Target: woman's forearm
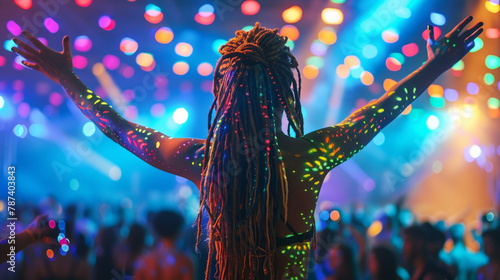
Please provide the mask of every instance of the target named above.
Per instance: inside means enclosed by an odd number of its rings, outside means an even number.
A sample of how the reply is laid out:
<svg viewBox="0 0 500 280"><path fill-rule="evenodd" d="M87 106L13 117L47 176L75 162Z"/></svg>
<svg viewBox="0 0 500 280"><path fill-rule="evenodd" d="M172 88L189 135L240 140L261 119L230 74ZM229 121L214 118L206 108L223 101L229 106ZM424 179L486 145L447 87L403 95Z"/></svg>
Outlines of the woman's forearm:
<svg viewBox="0 0 500 280"><path fill-rule="evenodd" d="M124 119L106 102L93 92L80 80L76 74L72 73L71 74L65 75L60 79L59 84L63 87L77 107L81 110L84 115L90 120L108 137L117 143L122 144L120 135L124 129L130 128L130 124Z"/></svg>

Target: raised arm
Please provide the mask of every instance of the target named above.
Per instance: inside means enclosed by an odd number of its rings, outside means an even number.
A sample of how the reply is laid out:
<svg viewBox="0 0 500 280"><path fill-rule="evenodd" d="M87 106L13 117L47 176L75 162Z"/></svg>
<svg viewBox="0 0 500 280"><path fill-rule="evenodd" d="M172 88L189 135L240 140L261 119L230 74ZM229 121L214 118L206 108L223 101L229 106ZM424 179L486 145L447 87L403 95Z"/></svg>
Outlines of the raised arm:
<svg viewBox="0 0 500 280"><path fill-rule="evenodd" d="M65 36L63 40L63 52L57 52L46 46L28 32L24 32L25 37L35 46L35 48L16 38L13 40L20 48L14 47L12 50L32 62L23 61L24 65L32 69L40 71L48 77L62 86L76 105L88 119L92 121L106 136L149 164L164 171L187 178L199 186L204 140L199 139L177 138L169 137L157 131L126 120L122 117L108 104L93 92L74 74L70 50L69 36Z"/></svg>
<svg viewBox="0 0 500 280"><path fill-rule="evenodd" d="M353 156L371 141L382 129L396 118L409 105L427 89L429 85L443 73L465 56L474 46L473 40L482 32L482 22L463 32L466 25L471 21L473 17L467 17L444 37L435 41L432 26L428 27L429 39L427 45L428 59L422 66L388 90L382 97L357 110L339 124L312 132L303 137L312 142L314 147L308 153L317 155L324 169L329 170Z"/></svg>

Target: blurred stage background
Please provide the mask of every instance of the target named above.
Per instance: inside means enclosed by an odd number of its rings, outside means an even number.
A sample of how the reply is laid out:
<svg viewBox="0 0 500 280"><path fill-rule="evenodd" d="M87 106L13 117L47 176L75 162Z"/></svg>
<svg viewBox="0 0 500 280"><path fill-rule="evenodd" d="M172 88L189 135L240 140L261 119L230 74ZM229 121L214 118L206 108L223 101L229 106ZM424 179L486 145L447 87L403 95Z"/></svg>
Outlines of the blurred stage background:
<svg viewBox="0 0 500 280"><path fill-rule="evenodd" d="M303 102L306 132L340 122L352 111L381 96L392 84L408 75L426 60L425 29L428 24L434 24L437 34L448 32L467 15L484 22L484 32L476 41L476 46L466 58L440 77L406 112L385 129L363 151L332 171L325 182L319 198L317 216L325 208L339 207L390 212L394 203L401 200L419 219L444 220L449 223L463 222L470 227L477 225L481 214L498 209L500 194L500 70L500 6L497 0L447 0L439 1L379 0L243 1L239 0L103 1L81 0L7 0L0 3L1 48L0 55L0 114L2 181L0 211L6 213L6 167L14 163L17 170L17 205L39 205L50 196L56 199L55 216L67 203L82 203L104 213L110 205L120 205L134 214L148 208L174 207L185 213L190 222L198 211L199 193L191 183L151 167L105 137L77 108L58 85L36 72L25 68L10 50L14 44L10 39L25 28L57 50L61 50L61 38L68 33L71 39L75 71L85 83L128 120L156 129L170 136L205 138L207 133L207 113L213 97L211 92L213 68L220 56L217 51L237 30L251 28L258 20L264 27L277 28L290 39L288 44L298 59L303 76Z"/></svg>

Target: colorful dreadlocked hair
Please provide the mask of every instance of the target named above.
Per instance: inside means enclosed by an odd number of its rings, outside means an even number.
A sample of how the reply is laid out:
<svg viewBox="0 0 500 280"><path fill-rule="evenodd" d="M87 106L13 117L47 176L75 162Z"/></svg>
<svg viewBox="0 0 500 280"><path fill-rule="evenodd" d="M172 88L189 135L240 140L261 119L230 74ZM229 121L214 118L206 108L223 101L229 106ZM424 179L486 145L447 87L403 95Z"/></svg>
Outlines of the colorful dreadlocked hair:
<svg viewBox="0 0 500 280"><path fill-rule="evenodd" d="M287 214L288 183L277 140L277 127L275 127L275 113L285 113L289 122L288 135L292 126L296 137L303 136L303 118L301 112L300 98L301 82L297 61L285 44L288 38L277 35L278 29L271 30L261 27L257 22L254 28L247 32L238 29L236 36L218 49L222 56L218 62L214 75L214 101L210 109L208 126L209 132L206 142L202 176L197 244L199 243L202 229L203 209L208 212L209 260L207 266L205 279L209 279L213 253L216 257L216 277L220 279L276 279L276 230L281 208ZM298 84L294 77L292 69L298 72ZM214 109L215 115L212 123L212 113Z"/></svg>

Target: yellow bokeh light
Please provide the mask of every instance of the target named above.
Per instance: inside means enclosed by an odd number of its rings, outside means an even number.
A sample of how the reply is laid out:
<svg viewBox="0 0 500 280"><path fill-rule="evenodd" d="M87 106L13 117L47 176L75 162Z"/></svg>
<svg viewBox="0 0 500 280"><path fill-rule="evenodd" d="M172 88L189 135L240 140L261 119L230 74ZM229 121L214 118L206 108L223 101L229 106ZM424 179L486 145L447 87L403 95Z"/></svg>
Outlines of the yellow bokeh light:
<svg viewBox="0 0 500 280"><path fill-rule="evenodd" d="M369 86L369 85L373 84L374 80L374 76L370 72L366 71L363 71L361 75L361 82L365 85Z"/></svg>
<svg viewBox="0 0 500 280"><path fill-rule="evenodd" d="M282 14L283 20L287 23L295 23L299 21L302 17L302 9L298 6L293 6L288 9L284 10Z"/></svg>
<svg viewBox="0 0 500 280"><path fill-rule="evenodd" d="M143 67L147 67L151 66L152 63L153 65L154 60L153 56L151 54L147 53L139 53L136 58L136 62L139 66Z"/></svg>
<svg viewBox="0 0 500 280"><path fill-rule="evenodd" d="M338 66L337 67L336 72L339 77L345 79L350 76L350 68L347 66L343 64L342 64Z"/></svg>
<svg viewBox="0 0 500 280"><path fill-rule="evenodd" d="M173 66L173 72L178 75L185 75L189 70L189 65L185 62L180 61L180 62L175 63Z"/></svg>
<svg viewBox="0 0 500 280"><path fill-rule="evenodd" d="M319 69L315 66L311 65L308 65L303 68L303 72L304 76L308 79L313 79L317 77L319 73Z"/></svg>
<svg viewBox="0 0 500 280"><path fill-rule="evenodd" d="M334 44L337 40L337 36L334 29L329 27L325 27L320 31L318 35L318 39L323 43L329 45L330 45Z"/></svg>
<svg viewBox="0 0 500 280"><path fill-rule="evenodd" d="M340 214L338 210L335 210L331 212L330 215L330 219L336 222L340 220L341 216L340 218Z"/></svg>
<svg viewBox="0 0 500 280"><path fill-rule="evenodd" d="M485 1L485 6L488 11L492 13L498 13L500 10L500 5L496 4L493 3L489 1Z"/></svg>
<svg viewBox="0 0 500 280"><path fill-rule="evenodd" d="M161 27L163 28L158 29L156 33L155 34L155 38L159 43L166 44L170 43L173 39L174 37L174 35L171 29L166 27Z"/></svg>
<svg viewBox="0 0 500 280"><path fill-rule="evenodd" d="M359 58L353 55L348 55L350 56L345 57L344 62L345 65L351 68L355 68L360 66L360 62Z"/></svg>
<svg viewBox="0 0 500 280"><path fill-rule="evenodd" d="M178 43L175 48L176 55L177 54L181 56L187 57L191 55L193 51L193 47L190 44L181 42L183 43Z"/></svg>
<svg viewBox="0 0 500 280"><path fill-rule="evenodd" d="M382 223L378 220L377 220L373 222L368 229L368 234L370 237L374 237L381 233L383 227Z"/></svg>
<svg viewBox="0 0 500 280"><path fill-rule="evenodd" d="M300 34L298 28L293 25L286 25L281 28L280 33L281 36L285 36L289 39L293 41L297 40Z"/></svg>
<svg viewBox="0 0 500 280"><path fill-rule="evenodd" d="M337 25L342 23L343 21L343 13L339 9L331 8L325 8L322 12L321 16L323 21L327 24L332 24Z"/></svg>
<svg viewBox="0 0 500 280"><path fill-rule="evenodd" d="M429 96L434 97L442 97L444 93L443 87L439 85L438 85L433 84L429 86L428 91Z"/></svg>
<svg viewBox="0 0 500 280"><path fill-rule="evenodd" d="M396 81L388 78L386 79L385 79L383 83L383 87L385 91L389 91L389 89L397 83Z"/></svg>

